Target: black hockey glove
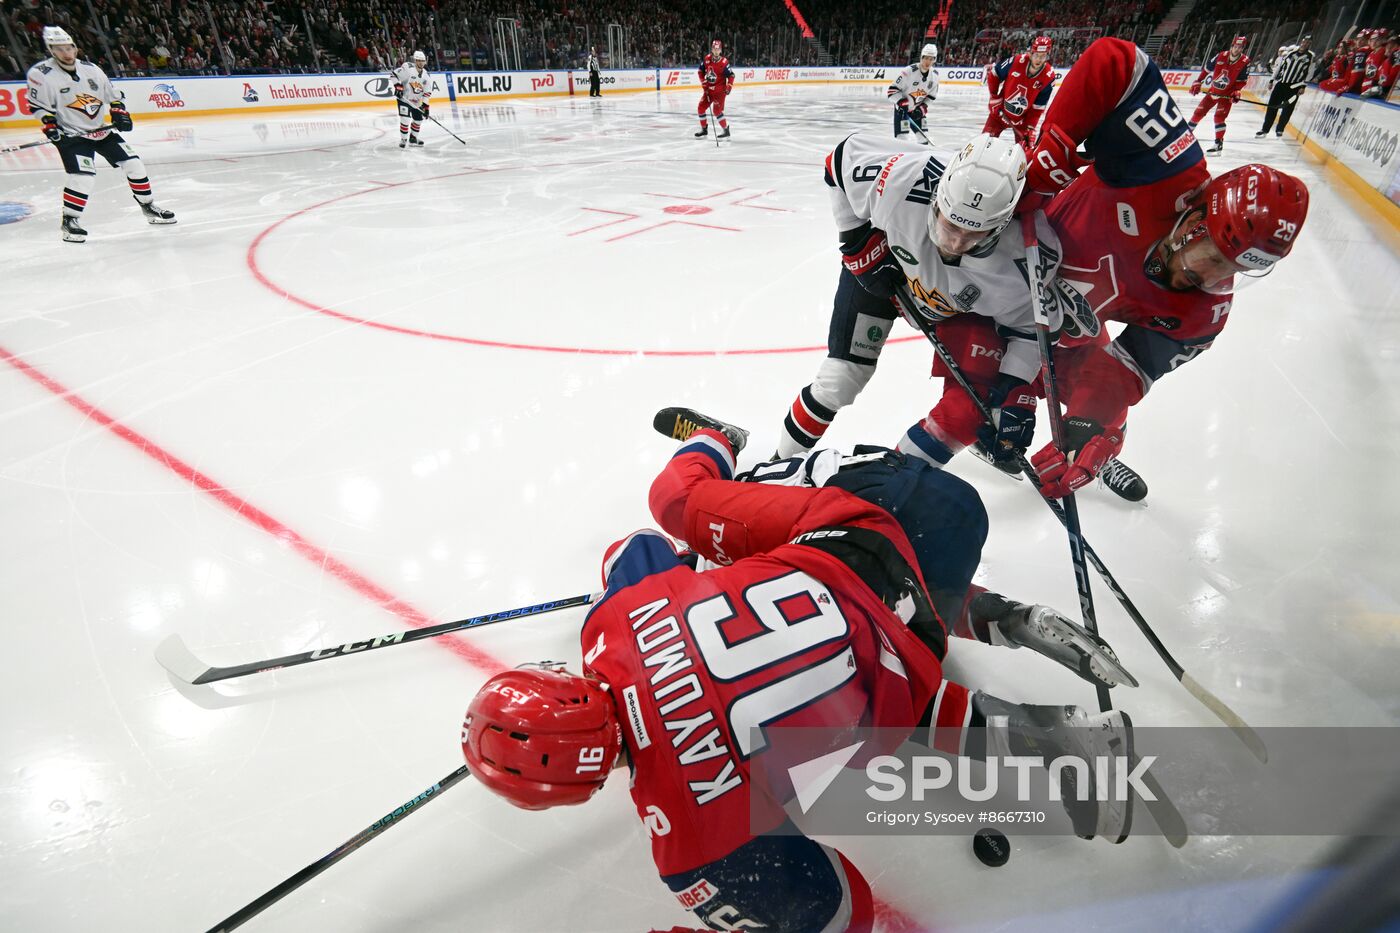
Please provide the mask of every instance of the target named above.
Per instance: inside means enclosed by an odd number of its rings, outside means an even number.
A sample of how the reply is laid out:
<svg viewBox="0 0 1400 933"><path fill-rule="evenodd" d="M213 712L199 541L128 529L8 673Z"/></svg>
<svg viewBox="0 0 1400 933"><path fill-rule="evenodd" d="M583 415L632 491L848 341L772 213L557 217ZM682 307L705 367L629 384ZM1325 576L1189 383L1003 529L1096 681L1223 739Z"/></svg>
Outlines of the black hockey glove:
<svg viewBox="0 0 1400 933"><path fill-rule="evenodd" d="M46 116L41 119L44 134L50 142L57 144L64 139L64 135L57 125L56 118L50 116Z"/></svg>
<svg viewBox="0 0 1400 933"><path fill-rule="evenodd" d="M420 105L420 109L424 116L427 116L429 112L429 102L425 100Z"/></svg>
<svg viewBox="0 0 1400 933"><path fill-rule="evenodd" d="M885 233L866 222L860 227L841 234L843 264L867 292L879 298L893 298L900 286L904 285L906 280L904 272L889 246Z"/></svg>
<svg viewBox="0 0 1400 933"><path fill-rule="evenodd" d="M133 122L130 115L123 102L115 101L110 104L110 111L111 123L114 129L123 132L133 130Z"/></svg>
<svg viewBox="0 0 1400 933"><path fill-rule="evenodd" d="M1014 461L1018 454L1024 454L1033 438L1035 429L1037 397L1029 388L1028 384L1012 377L1004 376L990 393L987 401L997 425L996 430L985 424L978 430L978 438L998 463Z"/></svg>
<svg viewBox="0 0 1400 933"><path fill-rule="evenodd" d="M397 83L393 86L394 96L396 100L402 102L403 90L403 86Z"/></svg>

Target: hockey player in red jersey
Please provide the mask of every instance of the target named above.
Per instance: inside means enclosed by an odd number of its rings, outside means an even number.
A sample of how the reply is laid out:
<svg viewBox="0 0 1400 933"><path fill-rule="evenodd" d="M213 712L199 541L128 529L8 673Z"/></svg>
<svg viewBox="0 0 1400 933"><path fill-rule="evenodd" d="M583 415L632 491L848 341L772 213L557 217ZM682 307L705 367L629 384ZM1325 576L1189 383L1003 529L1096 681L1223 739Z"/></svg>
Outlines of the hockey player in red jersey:
<svg viewBox="0 0 1400 933"><path fill-rule="evenodd" d="M1208 151L1208 155L1222 152L1226 128L1226 121L1234 102L1239 101L1241 92L1247 80L1250 57L1244 52L1249 40L1246 36L1236 36L1228 50L1218 53L1213 60L1203 67L1190 88L1191 95L1200 94L1204 85L1205 95L1188 122L1193 130L1213 106L1216 111L1214 130L1215 145Z"/></svg>
<svg viewBox="0 0 1400 933"><path fill-rule="evenodd" d="M1078 289L1101 320L1128 325L1111 341L1105 328L1096 338L1062 339L1056 357L1061 399L1065 402L1069 458L1050 444L1031 459L1056 497L1088 483L1121 446L1128 407L1140 401L1155 382L1209 348L1227 322L1234 289L1268 272L1291 251L1307 217L1308 190L1300 180L1263 164L1249 164L1211 180L1200 148L1167 91L1159 69L1143 51L1125 40L1106 37L1091 44L1070 73L1049 110L1028 172L1027 189L1043 193L1058 192L1046 211L1065 251L1060 276ZM1085 169L1075 149L1081 141L1094 162Z"/></svg>
<svg viewBox="0 0 1400 933"><path fill-rule="evenodd" d="M704 138L708 132L707 111L712 111L717 125L716 132L717 138L726 138L730 136L729 126L724 114L725 97L732 91L735 75L723 51L723 47L719 38L712 41L711 51L702 61L698 71L702 89L702 95L697 108L701 129L694 135L698 138Z"/></svg>
<svg viewBox="0 0 1400 933"><path fill-rule="evenodd" d="M1340 40L1327 66L1327 78L1319 83L1319 88L1330 93L1339 94L1346 92L1351 85L1351 51L1353 43L1345 38Z"/></svg>
<svg viewBox="0 0 1400 933"><path fill-rule="evenodd" d="M1364 61L1362 79L1358 92L1363 97L1385 97L1394 78L1390 73L1395 40L1387 37L1386 30L1381 27L1371 31L1371 50Z"/></svg>
<svg viewBox="0 0 1400 933"><path fill-rule="evenodd" d="M841 852L796 833L779 801L751 778L776 753L784 727L882 727L906 736L914 732L939 749L980 760L1001 741L982 727L990 717L1007 717L1010 754L1031 753L1016 733L1034 730L1039 754L1131 756L1131 722L1120 712L1089 715L1072 707L1015 705L944 679L940 665L949 637L925 587L913 544L890 512L840 488L796 488L731 482L739 433L706 428L688 437L653 483L649 498L654 518L718 568L698 573L658 531L640 530L608 548L604 563L606 591L583 624L583 677L553 667L507 671L488 682L472 701L463 728L464 755L478 781L519 807L537 809L584 802L602 786L613 766L624 759L631 771L630 793L651 841L653 861L678 902L711 930L869 931L874 921L870 884ZM1077 809L1076 829L1121 841L1131 815L1131 801L1097 803L1093 792Z"/></svg>
<svg viewBox="0 0 1400 933"><path fill-rule="evenodd" d="M986 83L990 94L989 115L982 132L998 137L1005 129L1010 129L1016 142L1025 148L1029 147L1050 99L1057 73L1049 63L1053 42L1050 36L1038 36L1032 40L1028 52L1020 53L988 67L986 73Z"/></svg>

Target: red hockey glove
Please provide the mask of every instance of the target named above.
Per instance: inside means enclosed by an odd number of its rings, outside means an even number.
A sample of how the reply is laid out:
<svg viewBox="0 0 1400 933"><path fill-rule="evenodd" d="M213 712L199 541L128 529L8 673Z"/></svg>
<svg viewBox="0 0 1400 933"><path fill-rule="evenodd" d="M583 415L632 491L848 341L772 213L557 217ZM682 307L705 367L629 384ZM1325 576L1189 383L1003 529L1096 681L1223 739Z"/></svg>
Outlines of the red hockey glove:
<svg viewBox="0 0 1400 933"><path fill-rule="evenodd" d="M1189 90L1190 94L1195 95L1199 95L1201 91L1201 84L1198 82L1192 84Z"/></svg>
<svg viewBox="0 0 1400 933"><path fill-rule="evenodd" d="M1080 172L1091 161L1079 155L1074 142L1055 124L1045 124L1041 127L1038 140L1030 155L1024 192L1017 206L1018 213L1038 209L1075 180Z"/></svg>
<svg viewBox="0 0 1400 933"><path fill-rule="evenodd" d="M880 298L892 298L906 279L902 268L891 251L884 232L867 223L843 235L842 263L868 293Z"/></svg>
<svg viewBox="0 0 1400 933"><path fill-rule="evenodd" d="M133 123L130 115L123 102L115 101L110 104L110 111L111 123L114 129L123 132L132 130Z"/></svg>
<svg viewBox="0 0 1400 933"><path fill-rule="evenodd" d="M1231 95L1231 101L1238 103L1241 99L1241 94L1237 91Z"/></svg>
<svg viewBox="0 0 1400 933"><path fill-rule="evenodd" d="M732 90L734 82L730 81L726 83L724 91L725 95L728 95Z"/></svg>
<svg viewBox="0 0 1400 933"><path fill-rule="evenodd" d="M1061 499L1092 481L1107 462L1121 451L1124 441L1122 428L1106 429L1095 420L1079 417L1068 417L1064 422L1068 451L1075 454L1071 462L1052 442L1032 457L1032 463L1042 482L1041 492L1048 498Z"/></svg>

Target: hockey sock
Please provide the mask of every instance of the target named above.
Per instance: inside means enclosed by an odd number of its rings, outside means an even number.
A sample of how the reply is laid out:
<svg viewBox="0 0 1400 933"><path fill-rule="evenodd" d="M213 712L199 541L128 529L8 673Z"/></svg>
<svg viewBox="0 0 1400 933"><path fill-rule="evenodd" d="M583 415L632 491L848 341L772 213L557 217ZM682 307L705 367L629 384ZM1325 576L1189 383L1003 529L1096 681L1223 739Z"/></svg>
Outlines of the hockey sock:
<svg viewBox="0 0 1400 933"><path fill-rule="evenodd" d="M409 133L409 125L407 121L402 121L401 119L400 128L401 138L406 137Z"/></svg>
<svg viewBox="0 0 1400 933"><path fill-rule="evenodd" d="M818 402L812 391L812 386L808 385L801 391L784 420L786 437L780 440L779 453L787 457L811 449L821 438L829 427L837 411Z"/></svg>
<svg viewBox="0 0 1400 933"><path fill-rule="evenodd" d="M421 127L420 123L415 121L411 125L410 130L411 136L417 136L418 133Z"/></svg>
<svg viewBox="0 0 1400 933"><path fill-rule="evenodd" d="M140 204L150 204L153 200L150 182L143 164L140 158L133 158L123 162L122 167L126 174L128 182L134 197Z"/></svg>
<svg viewBox="0 0 1400 933"><path fill-rule="evenodd" d="M1214 128L1215 132L1215 139L1217 143L1223 143L1225 135L1226 127L1225 123L1217 123Z"/></svg>
<svg viewBox="0 0 1400 933"><path fill-rule="evenodd" d="M85 208L95 180L95 175L75 173L71 173L66 175L66 182L63 191L63 212L65 216L77 217L81 215Z"/></svg>
<svg viewBox="0 0 1400 933"><path fill-rule="evenodd" d="M936 469L946 465L956 452L951 446L933 435L923 423L912 425L897 444L897 449L901 452L921 459Z"/></svg>
<svg viewBox="0 0 1400 933"><path fill-rule="evenodd" d="M920 732L916 734L916 739L922 739L927 745L949 754L978 754L981 760L985 758L985 744L982 740L980 727L985 725L985 718L975 709L970 691L963 685L944 679L920 720Z"/></svg>

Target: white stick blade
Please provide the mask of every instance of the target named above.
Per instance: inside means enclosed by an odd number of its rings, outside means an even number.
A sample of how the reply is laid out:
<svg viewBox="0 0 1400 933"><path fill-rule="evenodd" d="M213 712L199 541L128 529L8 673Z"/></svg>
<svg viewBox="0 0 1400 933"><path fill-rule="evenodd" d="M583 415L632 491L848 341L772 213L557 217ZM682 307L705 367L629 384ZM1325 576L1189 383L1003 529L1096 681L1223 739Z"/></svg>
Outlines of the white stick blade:
<svg viewBox="0 0 1400 933"><path fill-rule="evenodd" d="M197 658L190 650L178 634L172 634L160 642L155 649L155 658L170 674L190 684L194 684L198 678L210 670L209 666Z"/></svg>

